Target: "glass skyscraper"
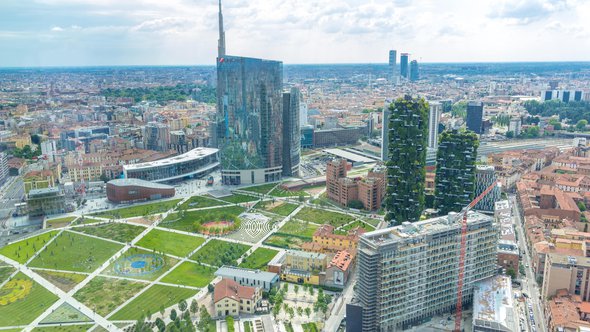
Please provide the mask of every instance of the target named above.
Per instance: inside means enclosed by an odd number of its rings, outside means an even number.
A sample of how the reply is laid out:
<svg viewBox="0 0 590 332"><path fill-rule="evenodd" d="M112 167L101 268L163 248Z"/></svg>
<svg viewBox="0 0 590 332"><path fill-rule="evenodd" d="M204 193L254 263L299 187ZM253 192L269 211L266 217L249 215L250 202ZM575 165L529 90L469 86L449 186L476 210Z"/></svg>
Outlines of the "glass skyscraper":
<svg viewBox="0 0 590 332"><path fill-rule="evenodd" d="M299 117L300 109L300 91L296 88L292 88L287 92L283 92L283 175L288 176L297 176L299 173L300 150L301 144L301 134Z"/></svg>
<svg viewBox="0 0 590 332"><path fill-rule="evenodd" d="M409 79L409 54L407 53L402 53L400 56L400 76L407 79L408 77Z"/></svg>

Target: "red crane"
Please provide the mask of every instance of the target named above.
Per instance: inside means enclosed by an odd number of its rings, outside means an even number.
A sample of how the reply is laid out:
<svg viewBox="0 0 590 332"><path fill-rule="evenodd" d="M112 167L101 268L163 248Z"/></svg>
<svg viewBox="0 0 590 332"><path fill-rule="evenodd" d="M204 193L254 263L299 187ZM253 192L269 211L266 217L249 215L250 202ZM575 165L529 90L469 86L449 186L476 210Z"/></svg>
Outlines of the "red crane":
<svg viewBox="0 0 590 332"><path fill-rule="evenodd" d="M457 300L455 323L455 332L461 332L462 306L462 299L465 264L466 240L468 212L480 201L496 187L502 184L499 182L495 182L487 188L467 206L463 208L459 215L462 220L461 225L461 234L460 249L459 266Z"/></svg>

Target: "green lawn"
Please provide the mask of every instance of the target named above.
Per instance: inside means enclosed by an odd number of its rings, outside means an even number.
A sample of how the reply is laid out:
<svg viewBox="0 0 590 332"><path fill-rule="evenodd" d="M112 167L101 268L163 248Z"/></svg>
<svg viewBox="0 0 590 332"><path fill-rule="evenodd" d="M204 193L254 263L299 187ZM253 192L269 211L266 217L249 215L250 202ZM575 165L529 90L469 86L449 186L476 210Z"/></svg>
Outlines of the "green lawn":
<svg viewBox="0 0 590 332"><path fill-rule="evenodd" d="M229 265L236 265L236 260L248 250L250 246L237 243L232 243L220 240L213 239L195 253L190 259L214 266Z"/></svg>
<svg viewBox="0 0 590 332"><path fill-rule="evenodd" d="M67 332L88 331L94 324L95 323L91 323L89 324L81 324L62 326L39 326L33 329L33 331L48 332Z"/></svg>
<svg viewBox="0 0 590 332"><path fill-rule="evenodd" d="M371 231L375 230L375 227L372 226L367 224L360 221L356 221L356 222L351 223L341 228L342 231L347 234L349 230L359 227L363 229L368 232Z"/></svg>
<svg viewBox="0 0 590 332"><path fill-rule="evenodd" d="M149 251L134 247L133 247L128 250L118 259L107 267L103 273L107 275L118 276L144 280L155 280L178 263L177 259ZM154 255L162 260L163 265L161 265L159 269L146 270L144 274L136 274L132 275L120 270L123 269L129 268L132 262L138 260L144 260L143 257L133 259L133 255L147 254L150 256ZM142 271L134 269L129 273L139 273ZM148 266L152 262L145 260ZM118 264L119 266L119 270L115 269Z"/></svg>
<svg viewBox="0 0 590 332"><path fill-rule="evenodd" d="M313 222L319 224L332 224L335 228L343 225L356 219L351 216L344 214L336 212L316 209L307 207L306 206L295 215L295 218L305 221Z"/></svg>
<svg viewBox="0 0 590 332"><path fill-rule="evenodd" d="M67 217L52 219L47 220L46 223L47 228L58 227L62 227L66 226L78 218L75 216L69 216Z"/></svg>
<svg viewBox="0 0 590 332"><path fill-rule="evenodd" d="M157 312L162 308L166 308L176 304L181 300L189 298L197 293L197 290L159 285L154 285L137 297L124 307L108 319L113 320L138 320L142 313L153 314Z"/></svg>
<svg viewBox="0 0 590 332"><path fill-rule="evenodd" d="M363 218L364 221L375 227L379 226L378 225L381 221L382 220L370 218Z"/></svg>
<svg viewBox="0 0 590 332"><path fill-rule="evenodd" d="M193 196L179 207L179 210L193 209L209 207L217 206L222 205L226 205L226 203L204 196Z"/></svg>
<svg viewBox="0 0 590 332"><path fill-rule="evenodd" d="M275 233L265 240L264 244L280 248L291 249L301 249L302 244L309 241L309 239L304 238L286 234L279 234Z"/></svg>
<svg viewBox="0 0 590 332"><path fill-rule="evenodd" d="M200 211L185 211L169 215L160 225L161 227L175 229L190 232L195 232L197 229L196 224L212 221L221 221L227 218L224 216L229 216L233 218L237 218L237 216L246 210L244 208L237 206L231 206L229 207L217 208Z"/></svg>
<svg viewBox="0 0 590 332"><path fill-rule="evenodd" d="M314 233L320 226L313 224L295 220L290 220L284 224L277 232L281 234L293 235L299 237L307 238L311 240Z"/></svg>
<svg viewBox="0 0 590 332"><path fill-rule="evenodd" d="M0 267L0 284L6 280L15 270L14 268L6 266L2 266L4 267Z"/></svg>
<svg viewBox="0 0 590 332"><path fill-rule="evenodd" d="M100 237L105 238L124 243L130 242L142 232L145 230L145 227L129 224L118 223L114 222L93 226L77 227L75 230L83 233Z"/></svg>
<svg viewBox="0 0 590 332"><path fill-rule="evenodd" d="M87 224L91 224L96 223L105 222L105 220L96 219L91 217L85 216L82 217L76 221L75 225Z"/></svg>
<svg viewBox="0 0 590 332"><path fill-rule="evenodd" d="M162 282L197 287L206 287L214 278L214 273L217 269L189 262L183 262L161 280Z"/></svg>
<svg viewBox="0 0 590 332"><path fill-rule="evenodd" d="M232 195L218 198L229 203L237 204L242 203L255 201L259 199L260 198L248 195L236 193L232 194Z"/></svg>
<svg viewBox="0 0 590 332"><path fill-rule="evenodd" d="M184 257L203 243L205 240L204 238L182 234L173 233L156 229L153 229L137 243L138 246L166 253L180 257Z"/></svg>
<svg viewBox="0 0 590 332"><path fill-rule="evenodd" d="M0 306L0 326L26 325L30 323L38 316L51 306L58 298L58 297L35 282L33 282L33 285L29 293L23 298L7 305ZM21 273L17 274L13 280L17 279L24 280L29 280L31 279ZM5 285L4 287L0 289L0 294L5 294L8 290Z"/></svg>
<svg viewBox="0 0 590 332"><path fill-rule="evenodd" d="M264 248L258 248L249 256L243 260L239 266L241 267L253 269L264 269L268 263L278 252L278 251L270 249Z"/></svg>
<svg viewBox="0 0 590 332"><path fill-rule="evenodd" d="M251 321L244 321L243 324L244 328L244 332L253 332L253 326Z"/></svg>
<svg viewBox="0 0 590 332"><path fill-rule="evenodd" d="M92 215L105 218L129 218L133 217L144 216L161 213L165 212L176 206L177 203L181 201L181 199L176 199L172 200L162 201L146 204L136 205L119 209L104 211L92 214Z"/></svg>
<svg viewBox="0 0 590 332"><path fill-rule="evenodd" d="M84 287L74 294L74 298L86 305L91 309L95 310L97 313L103 316L107 315L142 289L148 285L144 283L125 280L108 278L99 276L94 278Z"/></svg>
<svg viewBox="0 0 590 332"><path fill-rule="evenodd" d="M270 192L274 187L278 185L278 183L267 183L269 184L265 184L253 186L248 187L240 188L240 190L250 192L261 194L266 194Z"/></svg>
<svg viewBox="0 0 590 332"><path fill-rule="evenodd" d="M56 231L52 231L34 237L10 244L0 249L0 254L12 259L20 263L25 263L36 252L42 248L45 244L47 242L56 235L59 233Z"/></svg>
<svg viewBox="0 0 590 332"><path fill-rule="evenodd" d="M310 196L310 194L303 190L297 190L291 191L283 189L279 186L270 192L271 197L272 196L279 197L289 197Z"/></svg>
<svg viewBox="0 0 590 332"><path fill-rule="evenodd" d="M36 273L62 290L67 292L74 288L78 284L84 280L88 275L82 274L71 273L54 271L42 270L35 270Z"/></svg>
<svg viewBox="0 0 590 332"><path fill-rule="evenodd" d="M290 203L284 202L275 202L273 207L272 201L265 201L257 203L255 207L270 212L283 216L287 216L293 212L298 206L298 205Z"/></svg>
<svg viewBox="0 0 590 332"><path fill-rule="evenodd" d="M30 264L31 267L35 267L82 272L92 272L97 268L105 261L123 247L122 245L66 231L61 234L34 259Z"/></svg>
<svg viewBox="0 0 590 332"><path fill-rule="evenodd" d="M316 323L312 322L310 323L308 323L302 324L303 331L306 332L319 332L319 328L317 327Z"/></svg>

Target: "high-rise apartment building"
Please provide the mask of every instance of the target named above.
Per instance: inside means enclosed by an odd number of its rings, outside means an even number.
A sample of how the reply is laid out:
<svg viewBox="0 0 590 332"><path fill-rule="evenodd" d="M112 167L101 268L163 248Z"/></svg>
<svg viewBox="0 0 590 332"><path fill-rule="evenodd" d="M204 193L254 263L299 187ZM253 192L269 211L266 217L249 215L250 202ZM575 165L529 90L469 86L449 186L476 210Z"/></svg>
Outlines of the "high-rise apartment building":
<svg viewBox="0 0 590 332"><path fill-rule="evenodd" d="M400 58L400 76L405 79L409 78L410 71L409 68L409 54L407 53L401 53Z"/></svg>
<svg viewBox="0 0 590 332"><path fill-rule="evenodd" d="M391 78L392 83L396 83L399 78L399 74L397 72L397 51L395 50L390 50L389 53L389 75Z"/></svg>
<svg viewBox="0 0 590 332"><path fill-rule="evenodd" d="M282 84L283 79L282 62L226 55L225 46L225 34L223 28L223 18L220 4L219 21L220 26L219 51L217 62L217 114L215 123L213 143L220 149L222 183L232 185L270 182L280 180L283 172L282 160L283 156L283 107Z"/></svg>
<svg viewBox="0 0 590 332"><path fill-rule="evenodd" d="M410 63L410 71L409 75L410 81L414 82L419 80L419 68L417 60L412 60Z"/></svg>
<svg viewBox="0 0 590 332"><path fill-rule="evenodd" d="M468 129L476 133L481 135L483 132L483 102L479 101L469 101L467 108L467 115L466 124Z"/></svg>
<svg viewBox="0 0 590 332"><path fill-rule="evenodd" d="M143 127L143 140L144 148L148 150L163 151L168 151L170 144L170 129L168 125L161 123L151 122Z"/></svg>
<svg viewBox="0 0 590 332"><path fill-rule="evenodd" d="M299 124L300 122L300 127L303 127L307 125L308 123L308 107L306 103L300 103L300 117Z"/></svg>
<svg viewBox="0 0 590 332"><path fill-rule="evenodd" d="M409 96L397 99L390 107L391 115L388 122L388 159L386 163L388 171L388 182L385 206L387 211L386 220L396 225L406 221L418 221L424 207L424 195L425 173L428 127L428 104L422 99L414 99Z"/></svg>
<svg viewBox="0 0 590 332"><path fill-rule="evenodd" d="M437 152L436 177L435 180L435 197L434 204L435 208L439 210L439 213L444 215L450 212L459 212L473 200L475 187L475 165L477 157L477 149L479 145L478 137L475 133L468 131L456 131L444 131L440 136L440 143Z"/></svg>
<svg viewBox="0 0 590 332"><path fill-rule="evenodd" d="M514 117L516 118L511 118L509 123L508 130L512 132L514 137L520 136L522 127L522 122L520 117Z"/></svg>
<svg viewBox="0 0 590 332"><path fill-rule="evenodd" d="M433 149L438 149L438 142L439 128L440 118L442 111L442 104L438 102L429 102L430 109L429 110L429 116L428 139L428 148Z"/></svg>
<svg viewBox="0 0 590 332"><path fill-rule="evenodd" d="M487 189L488 187L497 182L497 179L494 166L488 165L476 165L475 182L475 192L474 196L477 197ZM487 212L493 213L494 211L496 202L500 200L501 196L500 188L496 186L495 188L477 203L474 208L477 210Z"/></svg>
<svg viewBox="0 0 590 332"><path fill-rule="evenodd" d="M299 168L301 144L301 136L299 120L300 112L300 91L296 88L291 88L289 92L283 92L283 135L282 139L283 145L283 154L282 159L284 176L297 176L299 173Z"/></svg>
<svg viewBox="0 0 590 332"><path fill-rule="evenodd" d="M389 122L391 114L389 107L391 105L391 101L386 100L385 103L382 114L382 131L381 138L382 136L381 153L381 160L386 163L389 159L389 148L388 150L389 142Z"/></svg>
<svg viewBox="0 0 590 332"><path fill-rule="evenodd" d="M6 153L2 152L0 152L0 184L2 184L5 182L9 175L8 157Z"/></svg>
<svg viewBox="0 0 590 332"><path fill-rule="evenodd" d="M340 187L339 180L342 178L346 178L347 174L347 163L345 159L336 159L328 162L326 169L326 194L329 199L336 201L340 201Z"/></svg>
<svg viewBox="0 0 590 332"><path fill-rule="evenodd" d="M457 302L459 270L459 264L461 229L460 214L450 215L412 223L407 222L399 226L374 231L362 235L358 246L357 258L358 279L356 289L358 314L362 317L346 317L354 321L362 320L362 332L399 331L411 325L415 325L436 314L447 314L455 309ZM469 211L467 223L467 235L462 300L465 305L471 301L475 283L496 274L496 256L499 231L492 217Z"/></svg>

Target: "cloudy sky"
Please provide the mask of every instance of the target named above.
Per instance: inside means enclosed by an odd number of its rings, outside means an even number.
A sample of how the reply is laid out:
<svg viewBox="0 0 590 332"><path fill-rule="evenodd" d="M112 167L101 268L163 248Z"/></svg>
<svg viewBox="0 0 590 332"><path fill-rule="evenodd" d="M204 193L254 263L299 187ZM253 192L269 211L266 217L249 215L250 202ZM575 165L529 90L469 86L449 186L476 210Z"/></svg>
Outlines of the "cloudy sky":
<svg viewBox="0 0 590 332"><path fill-rule="evenodd" d="M223 4L228 54L276 59L289 63L386 63L388 49L411 53L413 58L426 62L529 61L590 61L590 0L320 0L225 0ZM217 0L0 0L0 66L157 65L214 64L217 44Z"/></svg>

